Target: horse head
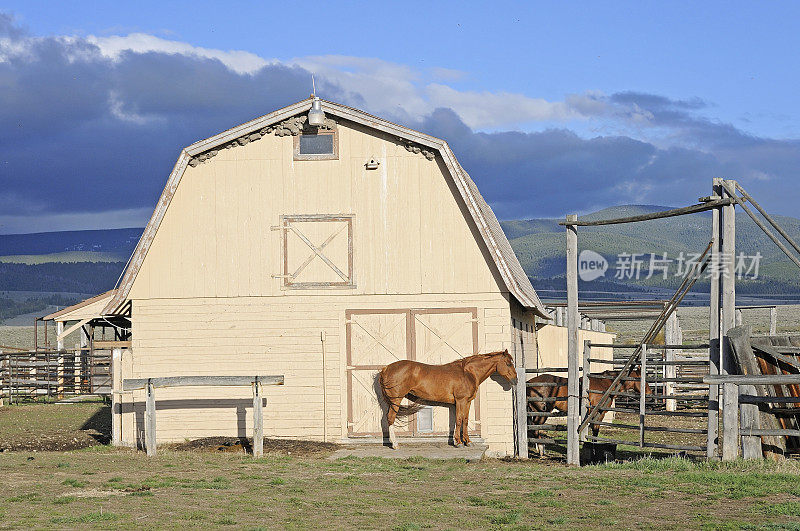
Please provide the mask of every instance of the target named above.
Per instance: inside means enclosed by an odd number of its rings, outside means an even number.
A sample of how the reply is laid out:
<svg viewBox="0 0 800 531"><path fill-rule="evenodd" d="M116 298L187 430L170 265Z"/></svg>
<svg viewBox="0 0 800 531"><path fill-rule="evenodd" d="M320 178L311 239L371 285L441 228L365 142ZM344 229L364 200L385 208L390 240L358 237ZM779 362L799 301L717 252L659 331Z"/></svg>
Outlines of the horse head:
<svg viewBox="0 0 800 531"><path fill-rule="evenodd" d="M506 348L506 350L496 353L497 361L496 359L495 371L510 382L516 382L517 377L513 359Z"/></svg>
<svg viewBox="0 0 800 531"><path fill-rule="evenodd" d="M637 393L641 393L641 373L640 369L630 370L629 377L637 380L625 380L624 383L623 388L628 391L632 391ZM645 390L645 394L653 394L653 391L649 384L646 384Z"/></svg>

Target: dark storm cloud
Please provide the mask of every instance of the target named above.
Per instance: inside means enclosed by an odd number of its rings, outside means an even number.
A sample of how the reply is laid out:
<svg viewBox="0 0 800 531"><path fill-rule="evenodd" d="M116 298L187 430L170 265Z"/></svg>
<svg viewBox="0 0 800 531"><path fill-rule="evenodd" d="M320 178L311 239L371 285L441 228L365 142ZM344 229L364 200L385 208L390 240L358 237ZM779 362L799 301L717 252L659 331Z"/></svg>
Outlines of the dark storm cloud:
<svg viewBox="0 0 800 531"><path fill-rule="evenodd" d="M81 39L48 38L30 39L3 14L0 23L0 144L0 208L4 215L93 211L135 208L153 205L181 148L195 141L307 97L310 74L303 69L270 64L252 74L238 75L217 60L162 53L124 53L114 60L104 57L96 46ZM327 84L325 94L338 95L337 87Z"/></svg>
<svg viewBox="0 0 800 531"><path fill-rule="evenodd" d="M448 141L461 162L501 218L556 216L617 204L640 203L671 205L693 203L699 196L709 194L711 177L736 178L780 213L796 215L799 186L794 182L794 169L800 165L800 142L753 138L738 132L739 141L735 149L729 147L727 130L706 129L704 148L676 147L663 148L650 143L623 136L609 136L584 139L569 131L561 129L532 133L506 132L489 134L471 131L450 109L439 109L416 126L424 131ZM651 101L666 107L665 100L655 95ZM687 104L685 108L700 108L698 104Z"/></svg>
<svg viewBox="0 0 800 531"><path fill-rule="evenodd" d="M308 96L310 73L294 66L268 65L250 74L236 73L217 60L177 54L124 52L113 59L103 56L95 45L80 38L31 38L6 15L0 14L0 223L19 228L31 214L90 213L152 208L182 147ZM627 92L612 95L568 98L568 103L586 115L659 130L673 148L624 136L581 137L568 130L555 129L532 133L508 132L484 133L471 130L451 109L438 109L422 120L410 120L398 101L398 116L386 116L447 140L500 218L555 216L623 203L687 204L708 193L712 176L736 178L778 213L797 214L797 186L792 179L800 163L799 141L756 138L726 124L713 122L700 114L710 107L700 99L673 100L657 95ZM370 111L360 96L318 78L327 97ZM97 226L119 226L111 219ZM17 215L16 225L7 221Z"/></svg>

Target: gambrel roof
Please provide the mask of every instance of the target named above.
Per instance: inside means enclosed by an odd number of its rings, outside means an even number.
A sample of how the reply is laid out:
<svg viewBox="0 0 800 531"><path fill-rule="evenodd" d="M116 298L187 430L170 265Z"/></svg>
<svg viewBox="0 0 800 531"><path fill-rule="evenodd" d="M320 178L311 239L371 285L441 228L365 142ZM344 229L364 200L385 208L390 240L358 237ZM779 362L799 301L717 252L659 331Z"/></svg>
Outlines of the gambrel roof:
<svg viewBox="0 0 800 531"><path fill-rule="evenodd" d="M447 143L443 140L427 135L368 114L362 111L333 102L321 100L324 113L374 129L429 149L441 156L483 240L493 259L506 288L522 306L543 317L547 317L545 310L506 237L495 215L478 190L476 185L459 163ZM178 185L188 165L197 163L195 157L202 156L233 141L252 134L261 136L259 131L300 114L307 113L313 100L309 98L190 145L182 151L157 204L154 212L131 258L115 295L103 311L108 314L114 313L126 300L135 279Z"/></svg>

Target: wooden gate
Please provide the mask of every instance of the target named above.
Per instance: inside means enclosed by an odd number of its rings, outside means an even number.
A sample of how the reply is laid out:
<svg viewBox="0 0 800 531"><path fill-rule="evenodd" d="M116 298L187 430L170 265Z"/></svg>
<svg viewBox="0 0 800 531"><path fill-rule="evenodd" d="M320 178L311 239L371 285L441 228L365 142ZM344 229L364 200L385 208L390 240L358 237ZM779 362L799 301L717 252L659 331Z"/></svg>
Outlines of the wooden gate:
<svg viewBox="0 0 800 531"><path fill-rule="evenodd" d="M380 391L375 382L376 374L388 364L405 358L431 364L443 364L478 352L477 308L448 308L417 310L347 310L346 317L348 416L348 436L382 436L384 432L382 407L376 396ZM445 406L429 406L403 424L398 426L397 434L403 436L448 435L452 430L453 409ZM477 396L470 411L470 432L479 435L479 401Z"/></svg>

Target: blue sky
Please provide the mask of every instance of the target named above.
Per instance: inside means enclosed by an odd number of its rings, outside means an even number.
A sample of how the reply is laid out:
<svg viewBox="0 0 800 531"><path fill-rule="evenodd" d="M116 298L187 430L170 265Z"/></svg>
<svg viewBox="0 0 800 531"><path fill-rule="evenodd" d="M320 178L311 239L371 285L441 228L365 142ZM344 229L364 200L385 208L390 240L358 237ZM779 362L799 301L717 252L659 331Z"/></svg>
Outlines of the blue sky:
<svg viewBox="0 0 800 531"><path fill-rule="evenodd" d="M0 198L0 233L141 225L146 221L181 146L309 95L309 72L315 73L321 95L415 127L448 140L500 218L559 216L624 203L682 204L707 193L711 176L737 178L774 213L800 215L795 175L800 159L798 87L798 4L722 2L494 3L261 2L248 6L203 2L73 3L7 0L0 9L0 102Z"/></svg>

